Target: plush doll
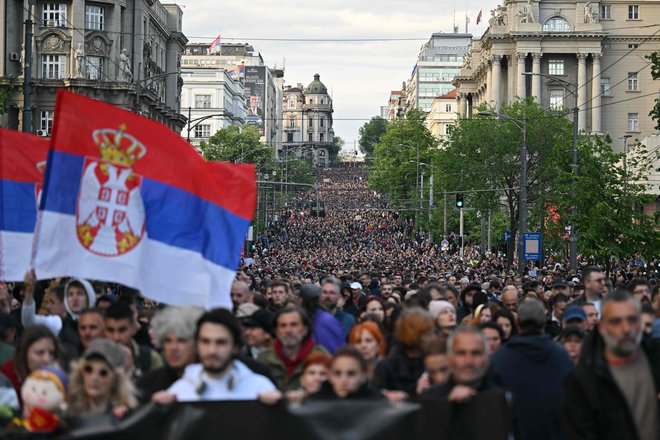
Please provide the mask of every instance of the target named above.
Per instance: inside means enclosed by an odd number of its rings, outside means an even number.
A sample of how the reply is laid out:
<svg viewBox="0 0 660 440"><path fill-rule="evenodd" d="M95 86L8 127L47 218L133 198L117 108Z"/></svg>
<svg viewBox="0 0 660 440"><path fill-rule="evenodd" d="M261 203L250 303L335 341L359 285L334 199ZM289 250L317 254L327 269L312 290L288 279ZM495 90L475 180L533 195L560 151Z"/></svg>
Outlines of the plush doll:
<svg viewBox="0 0 660 440"><path fill-rule="evenodd" d="M60 419L57 414L65 410L66 400L66 392L68 384L68 378L62 370L56 368L46 367L34 371L26 379L21 389L21 394L24 404L24 417L22 425L30 432L53 432L60 426Z"/></svg>

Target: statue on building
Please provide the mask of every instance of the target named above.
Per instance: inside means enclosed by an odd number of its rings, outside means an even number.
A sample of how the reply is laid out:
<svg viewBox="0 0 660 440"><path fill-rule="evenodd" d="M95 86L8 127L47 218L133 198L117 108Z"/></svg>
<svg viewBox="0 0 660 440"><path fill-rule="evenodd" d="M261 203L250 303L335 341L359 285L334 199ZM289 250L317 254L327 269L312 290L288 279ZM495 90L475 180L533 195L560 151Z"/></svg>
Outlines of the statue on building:
<svg viewBox="0 0 660 440"><path fill-rule="evenodd" d="M593 10L591 6L592 1L589 1L585 4L584 9L584 23L593 23L597 22L597 16L595 12Z"/></svg>
<svg viewBox="0 0 660 440"><path fill-rule="evenodd" d="M122 49L120 56L119 71L117 77L117 81L122 82L128 82L132 80L132 73L130 69L130 59L127 54L127 49Z"/></svg>
<svg viewBox="0 0 660 440"><path fill-rule="evenodd" d="M84 52L82 48L82 43L79 43L77 47L74 51L75 61L75 78L84 78Z"/></svg>
<svg viewBox="0 0 660 440"><path fill-rule="evenodd" d="M495 11L495 25L500 26L505 26L506 7L501 6L503 5L498 5Z"/></svg>
<svg viewBox="0 0 660 440"><path fill-rule="evenodd" d="M25 56L25 43L21 44L21 50L19 56L19 77L23 77L24 76Z"/></svg>
<svg viewBox="0 0 660 440"><path fill-rule="evenodd" d="M533 6L534 0L527 0L527 5L522 8L522 9L518 11L517 15L520 23L536 23L533 12Z"/></svg>

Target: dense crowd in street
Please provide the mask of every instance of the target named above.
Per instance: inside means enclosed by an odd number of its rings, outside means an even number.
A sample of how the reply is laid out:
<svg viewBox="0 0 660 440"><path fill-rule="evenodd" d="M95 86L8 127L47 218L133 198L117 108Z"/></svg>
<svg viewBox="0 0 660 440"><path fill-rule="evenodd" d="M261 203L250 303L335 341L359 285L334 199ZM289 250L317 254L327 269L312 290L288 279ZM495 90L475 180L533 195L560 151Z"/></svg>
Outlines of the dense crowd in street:
<svg viewBox="0 0 660 440"><path fill-rule="evenodd" d="M258 400L266 404L302 405L344 399L402 402L449 401L458 415L480 393L499 393L513 439L660 439L660 308L658 254L614 262L609 274L584 256L576 273L568 271L563 261L548 260L532 274L518 275L496 254L466 251L465 258L444 251L415 230L413 221L387 209L386 201L368 186L364 168L348 166L317 171L317 187L297 201L310 207L317 190L324 212L302 209L281 213L243 257L231 293L233 310L167 306L150 301L135 290L122 286L79 279L57 279L37 282L35 274L28 272L23 283L0 285L0 403L17 417L3 415L6 429L61 430L60 420L103 414L112 419L125 419L142 404L213 400Z"/></svg>

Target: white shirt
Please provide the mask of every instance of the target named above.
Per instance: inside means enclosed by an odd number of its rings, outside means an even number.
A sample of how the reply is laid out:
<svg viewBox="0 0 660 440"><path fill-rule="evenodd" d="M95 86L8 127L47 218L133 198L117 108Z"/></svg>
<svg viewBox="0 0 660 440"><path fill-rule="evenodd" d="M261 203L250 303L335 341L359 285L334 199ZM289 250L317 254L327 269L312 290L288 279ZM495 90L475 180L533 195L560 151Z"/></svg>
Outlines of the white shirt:
<svg viewBox="0 0 660 440"><path fill-rule="evenodd" d="M276 390L275 385L267 378L253 372L244 364L237 360L233 360L231 370L220 379L211 378L204 372L202 364L192 364L187 366L181 379L177 380L167 391L176 395L178 401L223 400L256 400L261 393Z"/></svg>

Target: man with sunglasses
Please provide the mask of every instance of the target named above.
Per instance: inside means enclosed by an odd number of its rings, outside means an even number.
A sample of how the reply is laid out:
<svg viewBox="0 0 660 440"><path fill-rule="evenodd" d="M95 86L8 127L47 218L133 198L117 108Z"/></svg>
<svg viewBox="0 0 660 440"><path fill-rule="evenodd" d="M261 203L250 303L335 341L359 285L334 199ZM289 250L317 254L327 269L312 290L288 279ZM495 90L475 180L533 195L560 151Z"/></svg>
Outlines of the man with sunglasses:
<svg viewBox="0 0 660 440"><path fill-rule="evenodd" d="M270 380L263 376L255 373L242 362L235 358L240 348L241 334L240 325L232 313L225 309L215 309L203 314L197 323L195 337L196 348L200 363L192 364L187 366L181 379L177 380L168 390L154 394L152 400L158 403L165 404L174 401L230 400L256 400L261 394L276 390L275 386Z"/></svg>

